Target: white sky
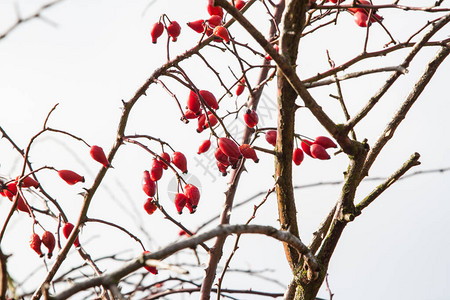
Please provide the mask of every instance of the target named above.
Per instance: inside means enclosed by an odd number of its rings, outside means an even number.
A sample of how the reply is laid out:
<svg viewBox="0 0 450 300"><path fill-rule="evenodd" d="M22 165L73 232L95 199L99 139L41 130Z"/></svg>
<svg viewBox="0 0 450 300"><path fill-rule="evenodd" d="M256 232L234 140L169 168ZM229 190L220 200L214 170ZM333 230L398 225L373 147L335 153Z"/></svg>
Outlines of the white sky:
<svg viewBox="0 0 450 300"><path fill-rule="evenodd" d="M195 45L199 35L185 26L186 22L208 17L202 1L161 0L157 1L80 1L66 0L43 13L55 26L37 19L22 25L0 42L0 124L21 147L25 147L31 137L41 129L46 115L55 104L60 103L49 122L50 127L66 130L108 151L114 141L122 99L128 100L156 68L165 62L165 35L156 46L151 43L149 30L163 12L183 26L178 43L171 44L171 53L178 54ZM449 222L449 173L416 176L395 184L346 229L334 255L329 270L333 299L448 299L450 295ZM201 157L196 154L198 146L209 134L195 134L196 123L182 124L174 100L158 86L153 85L131 113L127 134L141 133L159 137L187 154L190 172L202 182L202 198L197 214L177 216L173 205L164 191L173 175L166 173L161 183L161 201L168 211L192 230L213 215L220 213L228 178L220 177L208 155ZM448 61L443 64L371 171L371 176L389 176L414 152L420 152L422 165L412 171L450 167L450 143L448 137L448 81L450 70ZM176 239L178 230L159 213L149 216L141 209L145 198L140 188L142 171L150 167L151 157L135 146L127 145L120 149L105 179L105 185L95 196L88 216L116 222L138 235L149 250L153 251ZM38 175L43 185L60 202L72 221L76 221L81 202L82 187L89 187L100 165L90 159L87 146L57 134L46 134L33 145L30 158L35 168L46 165L61 169L72 169L86 176L86 184L68 187L50 170ZM354 24L350 15L344 14L338 25L302 40L299 73L303 79L327 68L325 48L339 65L361 52L365 31ZM409 73L398 81L399 85L388 93L367 119L357 126L357 136L373 142L409 91L427 62L437 50L433 48L423 52L411 66ZM265 238L245 237L230 267L235 268L274 269L266 275L288 284L290 274L280 245ZM16 214L2 243L2 252L14 254L9 260L9 267L15 279L21 281L33 269L44 264L27 246L32 226L30 218ZM296 191L302 239L306 242L338 197L340 186L320 186ZM94 258L127 248L129 257L141 253L139 245L121 233L102 225L88 224L80 238ZM305 158L304 164L294 169L295 185L341 179L348 159L341 154L326 162ZM272 187L273 162L269 155L260 153L260 164L247 163L248 173L243 174L236 202ZM403 41L432 16L422 13L387 10L381 13L385 18L384 22L397 40ZM350 112L355 113L389 75L381 74L343 83L344 93ZM24 17L33 12L44 2L0 0L0 34L15 21L14 3ZM223 93L214 76L199 59L180 64L201 88ZM248 288L276 292L285 290L278 285L229 272L223 286L231 288ZM18 175L22 163L6 140L0 141L0 175L10 177ZM233 80L227 68L228 63L239 75L239 69L232 57L223 58L215 48L203 51L213 65L219 67L229 85ZM273 82L263 96L265 106L259 114L263 126L276 126ZM297 116L297 132L313 137L327 134L303 109ZM327 95L335 92L335 86L311 91L330 114L341 122L343 118L338 105ZM268 224L278 227L275 198L271 197L258 213L255 224ZM360 64L348 71L362 70L366 67L392 66L401 62L406 52ZM380 49L389 39L376 24L372 27L369 50ZM260 196L254 203L233 211L232 222L243 223L251 216L253 205L262 201ZM253 16L263 13L256 24L265 33L269 22L259 6L248 12ZM183 102L188 89L163 79ZM376 181L361 184L357 199L361 199L377 185ZM229 29L239 42L250 42L249 36L239 32L240 28L236 24ZM0 202L0 218L2 224L11 204L3 198ZM26 282L27 291L35 287L43 270ZM55 231L56 223L41 216L43 224ZM223 106L232 109L235 98L225 97ZM136 228L142 225L152 236L151 242ZM80 261L73 253L63 270ZM100 263L102 269L111 270L118 267ZM162 270L155 280L171 274ZM262 137L256 144L268 147ZM239 105L245 101L246 94L238 99ZM230 238L226 248L231 248L234 240ZM324 289L318 296L328 297ZM258 72L252 72L250 78L255 79ZM201 267L193 273L203 274ZM153 147L158 153L160 148L154 143Z"/></svg>

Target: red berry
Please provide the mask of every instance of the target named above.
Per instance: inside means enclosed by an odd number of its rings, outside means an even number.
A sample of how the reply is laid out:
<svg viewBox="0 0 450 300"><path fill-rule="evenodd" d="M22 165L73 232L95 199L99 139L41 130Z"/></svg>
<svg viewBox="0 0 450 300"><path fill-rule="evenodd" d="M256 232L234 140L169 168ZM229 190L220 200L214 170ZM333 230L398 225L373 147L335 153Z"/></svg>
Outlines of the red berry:
<svg viewBox="0 0 450 300"><path fill-rule="evenodd" d="M200 90L199 93L200 95L204 100L211 108L215 110L219 108L218 103L214 95L210 92L206 90Z"/></svg>
<svg viewBox="0 0 450 300"><path fill-rule="evenodd" d="M215 156L216 160L226 167L230 165L229 159L228 156L223 153L219 147L218 147L215 152Z"/></svg>
<svg viewBox="0 0 450 300"><path fill-rule="evenodd" d="M189 119L194 119L198 118L198 115L194 112L188 109L184 112L186 118Z"/></svg>
<svg viewBox="0 0 450 300"><path fill-rule="evenodd" d="M205 128L206 115L204 113L202 114L198 117L198 118L197 130L195 130L199 133L201 133Z"/></svg>
<svg viewBox="0 0 450 300"><path fill-rule="evenodd" d="M259 120L259 118L256 112L253 110L248 109L244 115L244 120L248 127L252 128L256 126Z"/></svg>
<svg viewBox="0 0 450 300"><path fill-rule="evenodd" d="M213 15L208 19L208 23L211 28L216 28L214 27L218 26L222 24L222 16L217 15Z"/></svg>
<svg viewBox="0 0 450 300"><path fill-rule="evenodd" d="M48 231L45 231L42 236L42 242L47 249L48 247L48 252L47 257L50 259L52 257L54 248L55 248L55 238L52 232Z"/></svg>
<svg viewBox="0 0 450 300"><path fill-rule="evenodd" d="M331 148L337 148L337 146L330 138L323 136L318 136L313 143L315 144L319 144L320 145L326 149Z"/></svg>
<svg viewBox="0 0 450 300"><path fill-rule="evenodd" d="M168 34L172 37L172 41L175 42L176 42L179 35L180 35L181 29L180 25L175 21L172 21L167 27Z"/></svg>
<svg viewBox="0 0 450 300"><path fill-rule="evenodd" d="M58 174L67 184L72 185L73 185L79 182L85 182L85 181L84 177L70 170L61 170L57 172L59 173Z"/></svg>
<svg viewBox="0 0 450 300"><path fill-rule="evenodd" d="M16 197L18 197L17 204L17 209L20 211L26 212L30 214L30 211L27 205L21 195L20 194Z"/></svg>
<svg viewBox="0 0 450 300"><path fill-rule="evenodd" d="M204 153L208 151L211 145L211 141L209 139L204 141L203 141L201 145L199 147L198 154Z"/></svg>
<svg viewBox="0 0 450 300"><path fill-rule="evenodd" d="M270 130L266 132L265 137L265 138L267 142L275 147L276 145L277 135L277 131L275 130Z"/></svg>
<svg viewBox="0 0 450 300"><path fill-rule="evenodd" d="M186 158L183 153L179 152L174 152L172 158L172 163L180 170L184 173L187 173L187 162Z"/></svg>
<svg viewBox="0 0 450 300"><path fill-rule="evenodd" d="M241 144L243 145L239 146L239 149L242 154L244 158L248 159L252 159L256 164L257 162L258 164L259 160L255 151L250 145L246 144Z"/></svg>
<svg viewBox="0 0 450 300"><path fill-rule="evenodd" d="M151 180L151 177L149 171L145 170L143 174L142 185L143 191L148 195L146 196L152 197L155 195L156 191L156 186L155 182Z"/></svg>
<svg viewBox="0 0 450 300"><path fill-rule="evenodd" d="M223 39L226 43L229 43L230 39L230 37L228 31L225 27L221 26L217 26L216 28L215 26L213 33L214 35L219 37Z"/></svg>
<svg viewBox="0 0 450 300"><path fill-rule="evenodd" d="M22 181L22 183L21 187L24 188L32 187L37 188L39 187L39 183L34 179L30 176L26 176ZM15 181L17 182L19 180L20 176L17 176Z"/></svg>
<svg viewBox="0 0 450 300"><path fill-rule="evenodd" d="M223 9L219 6L214 6L213 4L213 0L209 0L208 3L207 8L207 12L208 10L209 15L220 15L218 16L223 17Z"/></svg>
<svg viewBox="0 0 450 300"><path fill-rule="evenodd" d="M158 22L154 24L151 31L152 43L156 43L158 38L161 36L164 30L164 25L161 23L163 22Z"/></svg>
<svg viewBox="0 0 450 300"><path fill-rule="evenodd" d="M331 158L330 157L328 153L326 152L325 148L318 144L312 144L310 148L312 157L323 160L327 160Z"/></svg>
<svg viewBox="0 0 450 300"><path fill-rule="evenodd" d="M163 165L159 160L155 159L153 159L151 171L150 169L150 177L152 181L157 181L160 179L161 179L163 172Z"/></svg>
<svg viewBox="0 0 450 300"><path fill-rule="evenodd" d="M187 24L190 28L199 33L203 33L204 31L204 20L199 20L195 21L189 22Z"/></svg>
<svg viewBox="0 0 450 300"><path fill-rule="evenodd" d="M218 122L217 118L212 112L208 112L208 119L205 118L204 125L204 129L209 128L209 126L214 127ZM209 119L209 124L208 122Z"/></svg>
<svg viewBox="0 0 450 300"><path fill-rule="evenodd" d="M153 200L155 199L151 198L151 197L147 199L143 206L146 212L150 215L151 215L156 211L157 207Z"/></svg>
<svg viewBox="0 0 450 300"><path fill-rule="evenodd" d="M11 200L12 200L14 196L18 193L17 184L17 182L11 182L6 185L5 189L2 190L4 196L8 197L10 201Z"/></svg>
<svg viewBox="0 0 450 300"><path fill-rule="evenodd" d="M227 169L228 165L225 165L220 162L220 161L217 161L217 166L222 175L222 176L226 176L227 174Z"/></svg>
<svg viewBox="0 0 450 300"><path fill-rule="evenodd" d="M358 11L354 13L354 20L357 25L361 27L366 27L371 24L368 23L368 15L364 12Z"/></svg>
<svg viewBox="0 0 450 300"><path fill-rule="evenodd" d="M73 229L74 229L74 225L73 224L68 222L64 225L62 230L63 232L64 237L67 239L70 235ZM79 241L78 236L77 236L74 242L74 246L77 247L81 246L80 245Z"/></svg>
<svg viewBox="0 0 450 300"><path fill-rule="evenodd" d="M91 147L90 152L91 157L96 161L100 163L106 168L110 167L110 164L102 148L98 146L95 145Z"/></svg>
<svg viewBox="0 0 450 300"><path fill-rule="evenodd" d="M309 141L303 140L302 140L300 145L301 145L302 150L308 155L312 157L310 147L310 146L314 143Z"/></svg>
<svg viewBox="0 0 450 300"><path fill-rule="evenodd" d="M191 89L188 97L187 104L188 109L194 112L195 113L199 113L201 109L201 104L199 99L196 93L192 90Z"/></svg>
<svg viewBox="0 0 450 300"><path fill-rule="evenodd" d="M236 96L238 96L242 94L245 88L245 78L242 78L237 85L236 90Z"/></svg>
<svg viewBox="0 0 450 300"><path fill-rule="evenodd" d="M177 211L180 214L182 214L182 211L184 207L185 207L188 200L188 199L185 194L181 193L177 193L175 196L175 200L174 200Z"/></svg>
<svg viewBox="0 0 450 300"><path fill-rule="evenodd" d="M293 161L297 166L300 165L304 158L304 154L301 148L295 148L293 152Z"/></svg>
<svg viewBox="0 0 450 300"><path fill-rule="evenodd" d="M170 155L168 153L164 152L160 154L160 158L162 158L163 160L160 159L160 160L162 164L163 169L166 170L168 169L168 164L170 164ZM166 161L164 163L163 159L164 160Z"/></svg>
<svg viewBox="0 0 450 300"><path fill-rule="evenodd" d="M246 1L240 0L236 0L235 3L235 5L236 9L240 10L246 5Z"/></svg>
<svg viewBox="0 0 450 300"><path fill-rule="evenodd" d="M238 159L242 157L242 155L237 144L232 140L228 138L219 138L218 141L218 145L220 149L226 156Z"/></svg>
<svg viewBox="0 0 450 300"><path fill-rule="evenodd" d="M30 247L41 257L45 256L44 255L41 250L41 240L38 234L34 233L33 233L30 240Z"/></svg>
<svg viewBox="0 0 450 300"><path fill-rule="evenodd" d="M184 188L184 194L185 194L187 198L186 206L189 210L191 214L195 212L199 202L200 197L200 193L197 187L191 184L187 184Z"/></svg>
<svg viewBox="0 0 450 300"><path fill-rule="evenodd" d="M145 265L144 268L149 272L155 275L159 272L157 270L156 267L152 266L149 266ZM148 254L151 252L149 251L144 251L144 254Z"/></svg>

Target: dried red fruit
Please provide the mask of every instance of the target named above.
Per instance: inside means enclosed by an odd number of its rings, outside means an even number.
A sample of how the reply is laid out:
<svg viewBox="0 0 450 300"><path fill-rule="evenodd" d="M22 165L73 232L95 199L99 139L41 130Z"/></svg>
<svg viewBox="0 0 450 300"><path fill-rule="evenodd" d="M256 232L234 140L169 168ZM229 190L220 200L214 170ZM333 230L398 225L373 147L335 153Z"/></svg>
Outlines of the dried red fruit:
<svg viewBox="0 0 450 300"><path fill-rule="evenodd" d="M160 179L161 179L163 172L163 165L159 160L155 159L153 159L151 171L150 169L150 179L153 181L157 181Z"/></svg>
<svg viewBox="0 0 450 300"><path fill-rule="evenodd" d="M293 161L297 166L300 165L304 158L304 154L301 148L295 148L293 152Z"/></svg>
<svg viewBox="0 0 450 300"><path fill-rule="evenodd" d="M90 152L91 157L96 161L100 163L106 168L110 167L110 164L102 148L98 146L95 145L91 147Z"/></svg>
<svg viewBox="0 0 450 300"><path fill-rule="evenodd" d="M328 153L326 152L325 148L318 144L312 144L310 148L312 157L323 160L327 160L331 158L330 157Z"/></svg>
<svg viewBox="0 0 450 300"><path fill-rule="evenodd" d="M205 128L206 115L204 113L200 115L198 119L197 130L195 130L199 133L201 133Z"/></svg>
<svg viewBox="0 0 450 300"><path fill-rule="evenodd" d="M21 187L23 188L27 188L32 187L37 188L39 187L39 183L34 179L30 176L26 176L22 181L22 183ZM17 176L15 180L17 183L20 177L20 176Z"/></svg>
<svg viewBox="0 0 450 300"><path fill-rule="evenodd" d="M153 26L151 31L152 43L156 43L158 38L161 36L164 30L164 26L162 22L158 21L160 22L155 23Z"/></svg>
<svg viewBox="0 0 450 300"><path fill-rule="evenodd" d="M30 247L41 257L45 256L44 255L41 250L41 240L38 234L34 233L33 233L30 240Z"/></svg>
<svg viewBox="0 0 450 300"><path fill-rule="evenodd" d="M168 153L164 152L160 154L160 156L163 160L160 159L160 160L162 164L163 169L166 170L168 169L168 164L170 164L171 158L170 160L170 155ZM165 162L163 161L164 159L165 161Z"/></svg>
<svg viewBox="0 0 450 300"><path fill-rule="evenodd" d="M236 90L236 96L238 96L242 94L245 89L245 78L242 78L237 85Z"/></svg>
<svg viewBox="0 0 450 300"><path fill-rule="evenodd" d="M184 235L189 236L187 232L184 230L180 230L178 234L179 236L183 236Z"/></svg>
<svg viewBox="0 0 450 300"><path fill-rule="evenodd" d="M157 267L151 266L149 266L145 265L144 268L149 272L155 275L159 273L158 272L156 268ZM150 254L150 251L145 251L142 253L146 254Z"/></svg>
<svg viewBox="0 0 450 300"><path fill-rule="evenodd" d="M153 200L155 199L151 198L151 197L147 199L143 206L146 212L150 215L151 215L156 211L157 207Z"/></svg>
<svg viewBox="0 0 450 300"><path fill-rule="evenodd" d="M151 177L149 171L145 170L143 174L142 185L143 191L148 195L146 196L152 197L155 195L156 191L156 186L155 182L151 180Z"/></svg>
<svg viewBox="0 0 450 300"><path fill-rule="evenodd" d="M217 25L218 26L222 24L222 17L218 15L213 15L208 19L208 23L210 27L214 29Z"/></svg>
<svg viewBox="0 0 450 300"><path fill-rule="evenodd" d="M259 120L259 118L256 112L253 110L248 109L244 115L244 120L248 127L252 128L256 126Z"/></svg>
<svg viewBox="0 0 450 300"><path fill-rule="evenodd" d="M228 156L223 153L219 147L218 147L215 152L215 156L216 160L226 167L230 165L229 159Z"/></svg>
<svg viewBox="0 0 450 300"><path fill-rule="evenodd" d="M204 100L211 108L215 110L219 108L218 103L214 95L210 92L206 90L200 90L199 93L200 95Z"/></svg>
<svg viewBox="0 0 450 300"><path fill-rule="evenodd" d="M48 249L48 252L47 257L50 259L52 257L54 248L55 248L55 238L52 232L48 231L45 231L42 236L42 242L47 249Z"/></svg>
<svg viewBox="0 0 450 300"><path fill-rule="evenodd" d="M68 222L67 224L66 222L62 229L64 237L67 239L70 235L73 229L74 229L74 225L72 223ZM74 246L77 247L81 246L80 245L79 241L78 236L77 236L74 242Z"/></svg>
<svg viewBox="0 0 450 300"><path fill-rule="evenodd" d="M172 21L167 27L168 34L172 37L172 41L175 42L176 42L179 35L180 35L181 29L180 25L175 21Z"/></svg>
<svg viewBox="0 0 450 300"><path fill-rule="evenodd" d="M191 214L195 212L199 202L200 196L200 192L198 188L194 185L190 184L187 184L184 188L184 194L186 195L187 199L186 206L189 210Z"/></svg>
<svg viewBox="0 0 450 300"><path fill-rule="evenodd" d="M246 5L246 1L240 0L236 0L235 3L235 5L236 9L240 10Z"/></svg>
<svg viewBox="0 0 450 300"><path fill-rule="evenodd" d="M226 156L238 159L242 157L242 155L237 144L232 140L228 138L219 138L218 141L218 145L220 149Z"/></svg>
<svg viewBox="0 0 450 300"><path fill-rule="evenodd" d="M182 173L187 173L187 162L186 158L183 153L179 152L174 152L172 158L172 162L178 169L182 171Z"/></svg>
<svg viewBox="0 0 450 300"><path fill-rule="evenodd" d="M58 173L59 177L64 180L67 184L72 185L73 185L79 182L85 182L85 181L84 177L70 170L62 170L58 171Z"/></svg>
<svg viewBox="0 0 450 300"><path fill-rule="evenodd" d="M279 52L279 48L278 44L274 44L273 47L277 52ZM272 61L272 58L268 53L265 57L265 59L270 61L271 59Z"/></svg>
<svg viewBox="0 0 450 300"><path fill-rule="evenodd" d="M246 144L241 144L243 145L239 146L239 149L245 159L251 159L256 163L260 162L259 161L259 157L258 159L256 152L250 145Z"/></svg>
<svg viewBox="0 0 450 300"><path fill-rule="evenodd" d="M188 109L197 114L198 113L200 112L201 108L201 104L197 94L193 91L191 89L188 97L187 104Z"/></svg>
<svg viewBox="0 0 450 300"><path fill-rule="evenodd" d="M230 39L230 37L228 31L225 27L221 26L216 26L214 29L213 33L214 35L219 37L223 39L226 43L229 43Z"/></svg>
<svg viewBox="0 0 450 300"><path fill-rule="evenodd" d="M302 140L300 145L303 151L308 155L312 157L310 147L310 146L314 143L306 140Z"/></svg>
<svg viewBox="0 0 450 300"><path fill-rule="evenodd" d="M185 194L181 193L177 193L175 196L175 200L174 200L177 211L180 214L182 214L182 211L184 207L185 207L188 200L188 199Z"/></svg>
<svg viewBox="0 0 450 300"><path fill-rule="evenodd" d="M230 164L232 169L237 169L238 166L239 158L231 157L229 157Z"/></svg>
<svg viewBox="0 0 450 300"><path fill-rule="evenodd" d="M211 141L209 139L204 141L203 141L201 145L199 147L198 154L204 153L208 151L211 145Z"/></svg>
<svg viewBox="0 0 450 300"><path fill-rule="evenodd" d="M318 136L313 143L315 144L319 144L320 145L326 149L331 148L337 148L337 146L330 138L323 136Z"/></svg>
<svg viewBox="0 0 450 300"><path fill-rule="evenodd" d="M210 16L215 15L220 15L218 16L223 17L223 11L222 7L218 6L214 6L213 3L214 1L212 0L210 0L208 1L207 10Z"/></svg>
<svg viewBox="0 0 450 300"><path fill-rule="evenodd" d="M277 131L275 130L270 130L266 132L265 137L265 138L267 142L275 147L276 145L277 135Z"/></svg>
<svg viewBox="0 0 450 300"><path fill-rule="evenodd" d="M203 33L205 28L204 27L204 20L198 20L196 21L188 22L187 25L192 29L198 33Z"/></svg>

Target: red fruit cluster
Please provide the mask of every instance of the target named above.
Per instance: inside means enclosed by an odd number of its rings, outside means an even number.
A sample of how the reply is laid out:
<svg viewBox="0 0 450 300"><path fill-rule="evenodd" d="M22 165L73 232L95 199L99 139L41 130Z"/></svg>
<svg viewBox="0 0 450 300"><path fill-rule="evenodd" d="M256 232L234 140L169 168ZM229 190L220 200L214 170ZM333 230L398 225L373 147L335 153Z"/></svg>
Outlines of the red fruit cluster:
<svg viewBox="0 0 450 300"><path fill-rule="evenodd" d="M54 248L55 248L55 238L53 234L49 231L45 231L41 239L38 234L34 233L32 235L29 244L30 242L30 247L41 257L45 256L42 252L41 247L42 243L48 250L48 254L47 255L49 259L52 257Z"/></svg>
<svg viewBox="0 0 450 300"><path fill-rule="evenodd" d="M313 141L302 140L301 145L301 149L296 148L300 150L302 149L304 153L314 158L322 160L326 160L331 159L329 155L326 151L326 149L331 148L337 148L337 146L330 138L323 136L319 136Z"/></svg>
<svg viewBox="0 0 450 300"><path fill-rule="evenodd" d="M17 205L16 209L20 211L26 212L30 214L29 208L27 204L19 192L17 184L18 184L19 177L16 177L16 180L8 183L4 184L0 181L0 195L6 197L12 202L17 194ZM37 181L30 177L27 177L22 180L22 187L27 188L31 187L38 188L39 184Z"/></svg>
<svg viewBox="0 0 450 300"><path fill-rule="evenodd" d="M168 21L169 23L166 27L165 24L159 20L159 21L155 23L152 27L150 34L152 39L152 43L156 44L157 43L157 39L163 34L164 30L165 27L167 31L167 32L170 37L172 37L172 41L176 43L177 39L181 32L181 26L175 21Z"/></svg>
<svg viewBox="0 0 450 300"><path fill-rule="evenodd" d="M174 200L177 211L180 214L182 214L183 208L187 207L191 214L195 212L199 202L200 196L200 192L198 188L194 185L190 184L187 184L184 188L184 193L177 193L175 196L175 200Z"/></svg>

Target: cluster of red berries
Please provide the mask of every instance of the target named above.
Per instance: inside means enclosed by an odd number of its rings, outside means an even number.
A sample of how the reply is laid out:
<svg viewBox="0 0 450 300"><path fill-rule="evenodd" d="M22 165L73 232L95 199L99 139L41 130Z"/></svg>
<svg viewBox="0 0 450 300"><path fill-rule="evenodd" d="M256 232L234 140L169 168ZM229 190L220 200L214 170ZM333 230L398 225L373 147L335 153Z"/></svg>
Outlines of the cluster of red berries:
<svg viewBox="0 0 450 300"><path fill-rule="evenodd" d="M41 257L45 256L43 255L41 248L41 244L43 244L48 250L48 251L47 255L49 259L52 257L54 248L55 248L55 238L52 232L48 231L45 231L42 236L42 238L37 235L39 234L33 233L30 240L30 247Z"/></svg>
<svg viewBox="0 0 450 300"><path fill-rule="evenodd" d="M370 26L372 22L379 22L383 21L383 17L377 14L376 10L372 10L372 15L370 21L368 20L369 16L369 12L370 10L366 8L348 8L348 12L352 14L354 16L354 20L357 25L361 27L366 27ZM372 5L369 1L365 0L357 0L354 2L355 4L371 6ZM339 3L346 1L344 0L326 0L326 2ZM316 2L316 0L309 0L309 3L310 7L314 6Z"/></svg>
<svg viewBox="0 0 450 300"><path fill-rule="evenodd" d="M142 184L142 188L145 194L149 197L144 204L144 209L150 216L157 208L157 206L154 197L156 193L156 182L161 179L163 173L163 169L167 169L170 164L171 163L184 173L187 173L187 160L183 153L179 152L174 152L171 159L169 153L164 152L157 158L153 159L151 171L145 170L143 174ZM189 209L190 213L194 213L197 207L200 197L200 193L197 187L191 184L187 184L184 188L184 193L177 193L175 197L175 205L179 214L181 214L184 207Z"/></svg>
<svg viewBox="0 0 450 300"><path fill-rule="evenodd" d="M181 26L176 21L172 21L167 18L168 20L168 25L165 24L163 16L158 22L154 24L151 30L151 33L152 43L156 43L158 38L163 34L165 28L167 32L169 37L171 37L173 42L176 42L179 35L180 35L181 31Z"/></svg>
<svg viewBox="0 0 450 300"><path fill-rule="evenodd" d="M304 153L313 158L322 160L326 160L330 159L330 155L327 153L326 149L331 148L337 148L337 146L330 138L323 136L318 136L314 141L310 141L303 139L300 144L300 148L295 148L293 152L293 161L296 165L300 165L304 157ZM277 130L270 130L266 132L265 137L267 142L275 147L276 143L277 135Z"/></svg>

